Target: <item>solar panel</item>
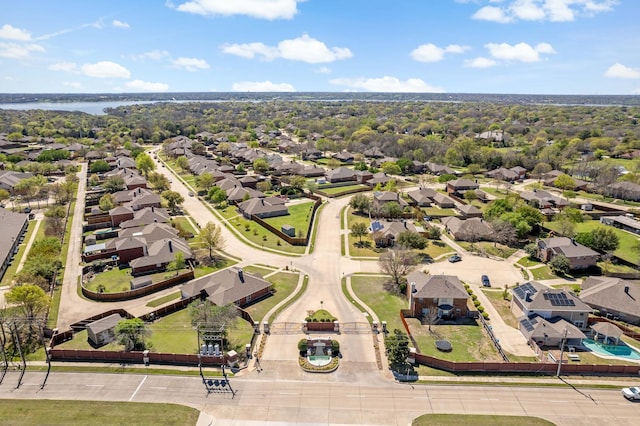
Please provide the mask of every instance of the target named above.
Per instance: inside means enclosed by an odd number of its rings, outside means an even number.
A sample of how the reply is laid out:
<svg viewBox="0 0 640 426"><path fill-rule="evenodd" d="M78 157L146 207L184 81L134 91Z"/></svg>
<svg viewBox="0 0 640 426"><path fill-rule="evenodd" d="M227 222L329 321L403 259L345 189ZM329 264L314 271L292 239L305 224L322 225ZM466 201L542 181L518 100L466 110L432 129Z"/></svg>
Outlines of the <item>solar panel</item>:
<svg viewBox="0 0 640 426"><path fill-rule="evenodd" d="M533 296L537 291L537 290L531 283L527 282L513 289L514 293L521 299L524 300L527 292L529 292L530 296Z"/></svg>
<svg viewBox="0 0 640 426"><path fill-rule="evenodd" d="M565 293L545 293L544 295L545 299L549 301L552 306L575 306L575 300L569 299Z"/></svg>
<svg viewBox="0 0 640 426"><path fill-rule="evenodd" d="M384 225L378 221L375 221L371 223L371 228L372 232L376 232L379 231L384 228Z"/></svg>
<svg viewBox="0 0 640 426"><path fill-rule="evenodd" d="M534 330L534 326L531 321L527 318L520 320L521 325L525 328L527 332L530 332Z"/></svg>

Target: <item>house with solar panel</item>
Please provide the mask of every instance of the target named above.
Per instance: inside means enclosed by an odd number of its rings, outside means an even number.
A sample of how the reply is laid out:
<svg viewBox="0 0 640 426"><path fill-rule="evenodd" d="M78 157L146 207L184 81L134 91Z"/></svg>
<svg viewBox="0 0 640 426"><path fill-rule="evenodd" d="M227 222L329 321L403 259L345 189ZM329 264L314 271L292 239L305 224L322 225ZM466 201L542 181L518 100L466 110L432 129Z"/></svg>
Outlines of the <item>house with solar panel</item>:
<svg viewBox="0 0 640 426"><path fill-rule="evenodd" d="M560 345L566 334L567 344L571 346L580 346L581 340L587 337L584 332L588 330L588 316L593 309L572 293L561 289L553 289L534 281L530 281L517 286L513 290L513 295L511 303L511 310L519 321L519 328L528 341L533 342L540 347L555 347Z"/></svg>

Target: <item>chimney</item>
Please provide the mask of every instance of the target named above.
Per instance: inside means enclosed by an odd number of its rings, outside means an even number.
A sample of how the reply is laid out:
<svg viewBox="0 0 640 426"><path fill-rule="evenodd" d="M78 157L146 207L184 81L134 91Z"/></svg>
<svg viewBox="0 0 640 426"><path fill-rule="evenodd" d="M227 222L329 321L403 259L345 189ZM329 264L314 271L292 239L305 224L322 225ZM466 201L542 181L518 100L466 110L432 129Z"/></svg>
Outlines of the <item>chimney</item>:
<svg viewBox="0 0 640 426"><path fill-rule="evenodd" d="M531 294L530 291L526 291L525 294L525 301L530 302L531 300L531 296L530 298Z"/></svg>
<svg viewBox="0 0 640 426"><path fill-rule="evenodd" d="M168 242L169 251L172 252L173 252L172 242L170 239Z"/></svg>
<svg viewBox="0 0 640 426"><path fill-rule="evenodd" d="M629 293L630 288L629 285L625 285L624 287L624 291L626 294L630 294Z"/></svg>
<svg viewBox="0 0 640 426"><path fill-rule="evenodd" d="M154 212L154 206L151 206L151 211Z"/></svg>
<svg viewBox="0 0 640 426"><path fill-rule="evenodd" d="M238 269L238 277L240 281L240 282L244 282L244 278L243 271L242 269Z"/></svg>

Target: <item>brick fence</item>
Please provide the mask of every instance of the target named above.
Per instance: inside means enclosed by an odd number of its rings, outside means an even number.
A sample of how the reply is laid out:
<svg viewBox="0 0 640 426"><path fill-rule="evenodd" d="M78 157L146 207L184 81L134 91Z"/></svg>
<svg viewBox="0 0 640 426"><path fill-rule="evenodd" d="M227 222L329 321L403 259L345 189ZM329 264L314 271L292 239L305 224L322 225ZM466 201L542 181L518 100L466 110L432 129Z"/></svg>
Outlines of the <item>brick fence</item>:
<svg viewBox="0 0 640 426"><path fill-rule="evenodd" d="M110 293L101 293L90 290L83 286L81 289L84 296L92 300L110 302L117 301L130 300L148 295L170 287L178 283L188 281L194 278L194 274L192 270L190 271L156 283L136 289L124 292Z"/></svg>

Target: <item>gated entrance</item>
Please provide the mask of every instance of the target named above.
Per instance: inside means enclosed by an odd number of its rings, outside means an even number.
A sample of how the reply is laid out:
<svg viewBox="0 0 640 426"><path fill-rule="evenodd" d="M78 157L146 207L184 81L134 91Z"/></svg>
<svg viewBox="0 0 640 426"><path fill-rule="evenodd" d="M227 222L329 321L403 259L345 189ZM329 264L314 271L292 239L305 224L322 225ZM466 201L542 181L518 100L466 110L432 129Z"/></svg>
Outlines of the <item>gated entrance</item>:
<svg viewBox="0 0 640 426"><path fill-rule="evenodd" d="M344 323L340 323L340 332L344 334L366 334L372 332L372 325L367 322L348 322Z"/></svg>
<svg viewBox="0 0 640 426"><path fill-rule="evenodd" d="M269 325L269 334L303 334L302 328L302 324L293 322L275 322Z"/></svg>

